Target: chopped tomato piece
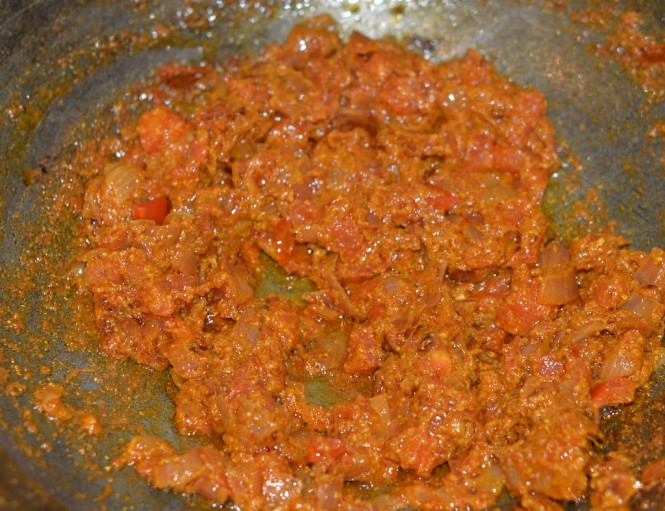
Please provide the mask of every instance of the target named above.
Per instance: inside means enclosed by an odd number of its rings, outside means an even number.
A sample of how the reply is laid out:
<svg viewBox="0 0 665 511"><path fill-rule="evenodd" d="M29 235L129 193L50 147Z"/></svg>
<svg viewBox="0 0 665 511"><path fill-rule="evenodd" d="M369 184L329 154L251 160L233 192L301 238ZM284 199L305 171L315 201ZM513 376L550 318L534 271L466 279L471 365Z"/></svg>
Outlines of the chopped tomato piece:
<svg viewBox="0 0 665 511"><path fill-rule="evenodd" d="M293 250L295 241L295 237L287 220L280 218L275 227L273 237L273 244L274 244L278 262L282 264L286 263L289 259Z"/></svg>
<svg viewBox="0 0 665 511"><path fill-rule="evenodd" d="M373 329L361 326L355 326L352 331L349 340L349 354L344 366L344 370L349 373L356 374L370 374L380 367L382 354L381 339Z"/></svg>
<svg viewBox="0 0 665 511"><path fill-rule="evenodd" d="M133 206L133 219L144 219L153 220L158 225L162 225L166 217L170 210L170 203L168 199L164 197L158 197Z"/></svg>
<svg viewBox="0 0 665 511"><path fill-rule="evenodd" d="M600 382L591 389L591 397L592 403L595 408L599 408L605 406L610 406L629 403L633 401L636 385L633 381L622 377L613 377Z"/></svg>
<svg viewBox="0 0 665 511"><path fill-rule="evenodd" d="M153 109L144 112L140 117L138 123L138 132L141 146L146 152L151 154L166 150L173 145L181 144L191 131L190 127L182 117L168 108L160 105Z"/></svg>
<svg viewBox="0 0 665 511"><path fill-rule="evenodd" d="M430 351L420 359L417 365L417 367L431 375L448 376L453 368L453 361L449 353L444 349L435 349Z"/></svg>
<svg viewBox="0 0 665 511"><path fill-rule="evenodd" d="M649 63L660 63L665 62L665 44L653 44L651 45L646 45L638 48L638 58L644 62Z"/></svg>
<svg viewBox="0 0 665 511"><path fill-rule="evenodd" d="M428 198L427 201L428 205L432 207L434 210L438 210L446 212L451 210L455 206L460 202L455 196L451 195L446 196L444 195L438 195Z"/></svg>
<svg viewBox="0 0 665 511"><path fill-rule="evenodd" d="M532 289L526 288L518 289L510 291L503 304L498 308L496 319L496 325L508 332L517 335L526 335L534 325L546 317L549 311L549 306L538 303L539 292L534 293Z"/></svg>
<svg viewBox="0 0 665 511"><path fill-rule="evenodd" d="M314 463L326 460L337 459L348 451L341 440L334 438L326 438L319 436L311 438L307 450L307 458L310 463Z"/></svg>
<svg viewBox="0 0 665 511"><path fill-rule="evenodd" d="M456 196L449 192L443 189L437 188L435 193L426 199L428 204L432 209L446 212L449 211L459 204L460 200Z"/></svg>

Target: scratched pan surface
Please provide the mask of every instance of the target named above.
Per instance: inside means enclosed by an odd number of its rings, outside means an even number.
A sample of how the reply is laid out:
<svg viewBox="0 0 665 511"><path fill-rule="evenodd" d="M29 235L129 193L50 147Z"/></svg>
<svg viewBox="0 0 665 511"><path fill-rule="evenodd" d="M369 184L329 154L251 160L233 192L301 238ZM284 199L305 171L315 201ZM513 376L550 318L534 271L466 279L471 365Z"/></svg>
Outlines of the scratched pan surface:
<svg viewBox="0 0 665 511"><path fill-rule="evenodd" d="M137 80L151 79L155 66L175 60L195 62L240 52L256 53L270 41L280 41L297 20L318 13L331 13L339 22L344 33L357 29L373 37L394 36L436 61L458 56L471 46L493 60L499 70L520 84L544 91L559 139L571 149L548 192L549 212L564 230L571 227L564 221L574 202L593 189L601 197L617 227L636 247L665 246L663 141L645 135L656 122L665 120L665 102L648 103L644 94L615 61L594 56L588 47L603 40L603 34L572 21L566 11L534 2L448 0L407 2L350 0L343 2L305 0L286 2L152 0L120 2L99 0L91 1L0 1L0 509L118 510L123 509L172 510L204 508L206 503L151 489L128 470L110 472L105 469L124 441L139 432L150 432L170 439L178 448L193 444L194 440L178 438L173 429L169 379L130 364L110 364L95 352L90 326L73 307L72 294L65 291L74 219L66 213L56 217L43 213L54 210L53 188L71 185L57 162L87 130L95 129L113 103ZM598 450L621 448L632 457L637 474L644 463L664 454L665 372L661 369L635 404L622 410L608 410L603 425L606 437ZM68 403L93 410L105 432L96 439L85 435L72 423L57 427L34 410L34 389L48 380L63 383ZM645 16L647 31L665 31L665 1L631 3ZM661 509L665 496L654 491L640 493L633 503L634 509ZM570 151L581 163L582 171L565 161ZM586 4L570 1L569 12ZM585 510L585 502L568 507Z"/></svg>

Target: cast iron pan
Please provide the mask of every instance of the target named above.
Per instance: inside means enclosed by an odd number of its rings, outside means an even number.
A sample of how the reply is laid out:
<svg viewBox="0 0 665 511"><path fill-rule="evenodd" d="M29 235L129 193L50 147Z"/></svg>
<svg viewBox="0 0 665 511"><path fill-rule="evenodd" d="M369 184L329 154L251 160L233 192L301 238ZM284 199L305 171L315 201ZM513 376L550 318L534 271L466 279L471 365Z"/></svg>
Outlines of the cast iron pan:
<svg viewBox="0 0 665 511"><path fill-rule="evenodd" d="M571 14L585 7L599 8L598 2L550 2L451 0L429 1L275 1L173 0L91 1L0 1L0 391L0 474L0 509L118 510L123 509L172 510L206 508L205 502L151 489L129 469L113 472L105 469L122 444L136 433L149 432L169 439L180 449L196 441L178 437L173 430L168 378L128 363L113 363L96 353L94 332L83 311L73 308L73 294L68 288L74 219L66 205L53 202L53 191L61 186L77 187L59 162L87 132L103 129L105 112L139 80L150 80L157 65L174 61L195 62L239 53L256 53L269 42L281 40L296 21L318 13L331 13L339 22L344 34L357 29L372 37L391 35L436 61L458 56L471 46L494 61L498 69L519 84L544 91L562 148L562 167L554 178L546 198L549 214L563 234L609 221L637 247L665 246L663 139L646 135L657 122L665 120L665 103L650 100L614 59L599 56L589 49L606 40L602 30L573 21ZM637 475L644 463L664 454L665 372L661 369L631 407L605 411L603 450L619 448L630 455ZM60 382L67 391L64 399L74 407L87 407L99 418L105 434L91 438L72 423L58 426L34 410L34 389L48 381ZM637 9L645 21L644 31L662 35L665 28L665 1L620 2L622 10ZM590 216L580 221L568 216L574 200L583 200L588 191L596 191L606 207L590 207ZM639 494L632 504L635 509L663 509L663 489ZM584 502L570 507L583 510Z"/></svg>

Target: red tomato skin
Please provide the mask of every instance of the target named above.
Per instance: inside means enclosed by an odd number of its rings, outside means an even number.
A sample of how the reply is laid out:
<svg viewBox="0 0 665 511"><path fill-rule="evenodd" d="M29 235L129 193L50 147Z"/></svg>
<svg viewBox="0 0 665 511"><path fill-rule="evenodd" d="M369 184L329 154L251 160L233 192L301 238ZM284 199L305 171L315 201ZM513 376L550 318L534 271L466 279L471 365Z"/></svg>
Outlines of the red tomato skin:
<svg viewBox="0 0 665 511"><path fill-rule="evenodd" d="M170 203L166 197L157 197L138 204L134 206L132 215L134 220L144 219L153 220L158 225L162 225L170 209Z"/></svg>

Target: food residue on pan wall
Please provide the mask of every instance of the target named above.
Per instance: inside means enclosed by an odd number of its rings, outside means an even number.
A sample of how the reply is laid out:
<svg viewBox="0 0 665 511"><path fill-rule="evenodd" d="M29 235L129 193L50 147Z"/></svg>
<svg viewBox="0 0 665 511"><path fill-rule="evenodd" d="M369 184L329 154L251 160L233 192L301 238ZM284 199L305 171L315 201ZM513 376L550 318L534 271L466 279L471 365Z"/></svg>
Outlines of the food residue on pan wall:
<svg viewBox="0 0 665 511"><path fill-rule="evenodd" d="M665 40L662 33L654 35L645 33L642 28L643 22L642 15L635 11L624 12L619 2L603 9L581 11L574 14L573 18L584 23L607 30L606 43L597 44L596 49L599 55L616 59L623 66L626 71L640 86L652 101L662 101L665 97Z"/></svg>

